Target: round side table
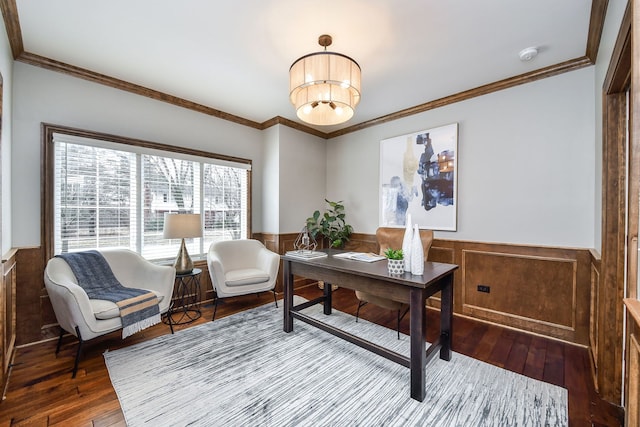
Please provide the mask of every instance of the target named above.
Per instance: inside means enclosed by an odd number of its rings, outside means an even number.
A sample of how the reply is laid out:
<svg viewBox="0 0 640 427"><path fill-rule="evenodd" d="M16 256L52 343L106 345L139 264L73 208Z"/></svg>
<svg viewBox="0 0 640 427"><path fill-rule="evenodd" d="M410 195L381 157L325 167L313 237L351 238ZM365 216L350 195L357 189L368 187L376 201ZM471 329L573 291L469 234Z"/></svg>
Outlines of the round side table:
<svg viewBox="0 0 640 427"><path fill-rule="evenodd" d="M169 310L169 315L172 316L172 324L177 325L190 323L201 317L200 302L200 277L202 270L195 268L191 272L182 274L176 274L173 296L171 306Z"/></svg>

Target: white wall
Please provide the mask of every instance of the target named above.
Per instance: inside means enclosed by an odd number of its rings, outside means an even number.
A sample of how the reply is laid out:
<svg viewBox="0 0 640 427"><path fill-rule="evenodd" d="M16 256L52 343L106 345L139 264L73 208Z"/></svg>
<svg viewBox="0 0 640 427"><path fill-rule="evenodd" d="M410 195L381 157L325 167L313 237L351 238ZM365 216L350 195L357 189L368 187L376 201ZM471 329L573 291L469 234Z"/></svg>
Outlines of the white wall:
<svg viewBox="0 0 640 427"><path fill-rule="evenodd" d="M13 79L14 87L13 108L12 187L13 247L40 245L40 123L44 122L190 148L227 155L251 159L253 163L253 206L252 227L254 232L262 231L262 211L263 137L261 131L174 106L169 104L21 63L15 63Z"/></svg>
<svg viewBox="0 0 640 427"><path fill-rule="evenodd" d="M11 183L12 129L13 93L12 89L13 83L13 59L3 19L0 23L0 33L3 35L0 38L0 72L3 78L2 108L1 123L0 158L1 160L0 170L2 175L1 204L1 214L2 222L0 250L2 255L12 247L12 219L11 210L12 206Z"/></svg>
<svg viewBox="0 0 640 427"><path fill-rule="evenodd" d="M327 140L283 126L279 126L280 130L280 173L279 192L280 202L279 233L285 233L300 232L305 223L306 218L311 216L315 210L324 211L326 206L324 199L326 192L326 152Z"/></svg>
<svg viewBox="0 0 640 427"><path fill-rule="evenodd" d="M280 160L279 156L280 146L279 140L280 136L280 124L266 129L263 133L263 153L264 171L261 190L262 194L263 205L262 210L263 214L262 223L262 232L279 234L280 197L279 193L280 171Z"/></svg>
<svg viewBox="0 0 640 427"><path fill-rule="evenodd" d="M435 232L438 238L507 243L591 248L594 244L594 169L595 165L594 134L594 66L483 96L335 138L327 145L327 198L345 201L348 221L359 233L374 233L378 225L379 145L381 140L455 122L459 123L457 232Z"/></svg>

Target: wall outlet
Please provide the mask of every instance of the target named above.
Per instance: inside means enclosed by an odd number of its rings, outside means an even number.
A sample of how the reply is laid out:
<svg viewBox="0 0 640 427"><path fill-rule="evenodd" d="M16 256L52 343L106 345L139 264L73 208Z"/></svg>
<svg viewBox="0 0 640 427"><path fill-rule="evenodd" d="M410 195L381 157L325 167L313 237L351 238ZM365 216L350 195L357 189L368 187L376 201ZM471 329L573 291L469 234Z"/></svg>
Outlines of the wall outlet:
<svg viewBox="0 0 640 427"><path fill-rule="evenodd" d="M486 285L479 285L478 284L477 289L479 292L490 293L490 286Z"/></svg>

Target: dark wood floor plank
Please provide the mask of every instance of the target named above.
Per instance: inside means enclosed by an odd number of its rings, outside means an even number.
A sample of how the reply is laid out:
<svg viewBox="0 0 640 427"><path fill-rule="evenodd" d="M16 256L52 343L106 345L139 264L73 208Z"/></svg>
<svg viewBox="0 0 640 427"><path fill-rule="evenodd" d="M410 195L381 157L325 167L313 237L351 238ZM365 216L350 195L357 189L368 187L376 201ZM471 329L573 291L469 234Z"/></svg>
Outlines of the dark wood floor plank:
<svg viewBox="0 0 640 427"><path fill-rule="evenodd" d="M472 354L474 350L482 340L488 329L487 325L478 322L470 328L462 328L454 329L454 341L457 343L454 350L463 354L468 355ZM459 330L460 334L457 333Z"/></svg>
<svg viewBox="0 0 640 427"><path fill-rule="evenodd" d="M491 363L495 365L500 367L504 367L508 359L512 347L516 337L516 335L512 330L504 329L501 333L499 338L490 355Z"/></svg>
<svg viewBox="0 0 640 427"><path fill-rule="evenodd" d="M565 388L564 367L564 361L563 344L555 341L550 341L547 346L543 379L546 382L560 386Z"/></svg>
<svg viewBox="0 0 640 427"><path fill-rule="evenodd" d="M169 333L168 325L157 325L122 341L119 331L86 343L77 378L70 379L77 343L73 336L64 337L62 348L57 358L55 354L56 341L18 348L7 391L6 400L0 403L0 427L25 425L34 426L91 426L96 427L125 426L124 418L104 363L103 352L128 346ZM453 350L497 366L502 366L530 377L566 387L569 395L569 420L571 426L581 426L593 419L593 424L610 427L621 425L619 408L600 400L593 386L587 350L581 348L462 317L455 316L453 326ZM218 308L216 319L263 304L274 303L271 294L264 293L258 297L247 296L225 300ZM361 318L395 329L396 319L394 312L370 306L361 312ZM352 290L338 289L334 294L333 301L335 309L354 314L358 303ZM427 312L427 339L433 341L439 334L439 312L430 308ZM203 316L191 325L176 326L176 331L210 321L213 309L212 305L202 306ZM302 296L309 299L322 295L316 285L297 291ZM406 316L399 327L402 333L409 334L409 322Z"/></svg>
<svg viewBox="0 0 640 427"><path fill-rule="evenodd" d="M565 345L563 349L564 358L565 386L569 392L568 404L568 408L570 416L576 426L591 426L591 403L589 397L589 379L582 374L590 369L587 358L588 356L586 349Z"/></svg>
<svg viewBox="0 0 640 427"><path fill-rule="evenodd" d="M482 361L490 363L491 359L490 358L494 348L500 337L502 333L502 329L494 326L490 326L479 343L470 356ZM454 318L454 322L457 328L458 323L457 318ZM453 345L456 346L455 342Z"/></svg>
<svg viewBox="0 0 640 427"><path fill-rule="evenodd" d="M521 374L523 374L532 338L530 335L522 334L518 334L514 341L504 366L505 369Z"/></svg>

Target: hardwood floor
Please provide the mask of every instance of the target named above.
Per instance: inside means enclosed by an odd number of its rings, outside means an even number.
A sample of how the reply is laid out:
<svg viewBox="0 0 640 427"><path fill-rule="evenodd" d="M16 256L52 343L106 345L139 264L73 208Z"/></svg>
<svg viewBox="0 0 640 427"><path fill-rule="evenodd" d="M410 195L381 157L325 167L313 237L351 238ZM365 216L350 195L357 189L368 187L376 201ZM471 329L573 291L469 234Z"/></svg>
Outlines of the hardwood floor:
<svg viewBox="0 0 640 427"><path fill-rule="evenodd" d="M74 337L65 337L59 355L55 356L56 340L19 348L16 354L5 399L0 405L0 426L125 426L124 419L114 390L110 382L102 353L169 333L168 325L159 324L122 341L119 331L86 343L76 379L70 379L77 343ZM453 350L497 366L568 389L570 426L620 426L622 423L620 409L600 400L593 387L587 350L559 342L455 316L454 325ZM218 307L217 318L273 301L271 294L265 293L257 297L252 295L228 300ZM369 305L361 308L360 317L396 329L396 315L390 311ZM355 314L357 301L352 291L338 288L333 297L333 304L336 309ZM429 310L427 339L431 341L436 337L438 329L437 312ZM202 306L202 317L190 325L175 326L177 330L210 321L213 306ZM308 299L321 295L321 291L313 285L295 292ZM401 333L409 333L408 315L400 324Z"/></svg>

